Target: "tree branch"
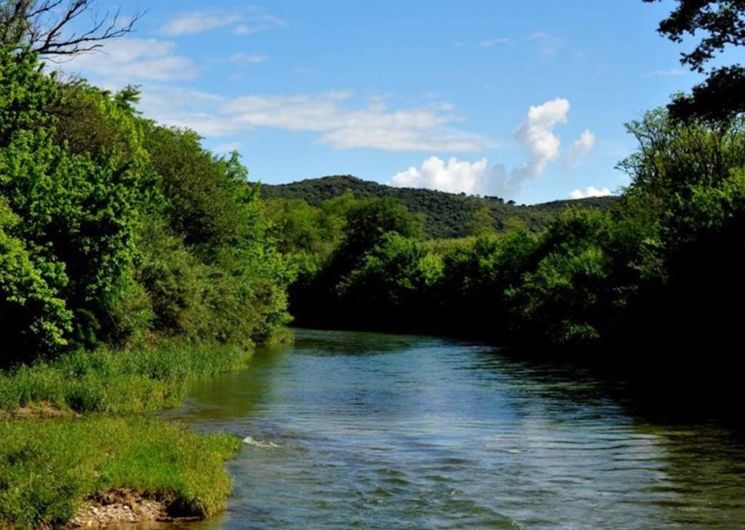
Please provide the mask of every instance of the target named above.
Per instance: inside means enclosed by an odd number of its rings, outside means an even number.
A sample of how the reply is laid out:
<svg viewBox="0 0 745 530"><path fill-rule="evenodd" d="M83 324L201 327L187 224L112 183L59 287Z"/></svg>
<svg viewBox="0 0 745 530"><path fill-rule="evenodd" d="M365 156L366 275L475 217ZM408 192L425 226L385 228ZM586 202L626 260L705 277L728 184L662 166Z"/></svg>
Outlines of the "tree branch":
<svg viewBox="0 0 745 530"><path fill-rule="evenodd" d="M70 29L84 13L91 13L95 0L0 0L0 43L30 50L42 56L74 55L78 53L92 51L101 47L105 41L122 37L134 31L135 25L145 14L137 11L127 22L122 24L120 10L113 12L106 12L100 17L94 13L91 27L81 31Z"/></svg>

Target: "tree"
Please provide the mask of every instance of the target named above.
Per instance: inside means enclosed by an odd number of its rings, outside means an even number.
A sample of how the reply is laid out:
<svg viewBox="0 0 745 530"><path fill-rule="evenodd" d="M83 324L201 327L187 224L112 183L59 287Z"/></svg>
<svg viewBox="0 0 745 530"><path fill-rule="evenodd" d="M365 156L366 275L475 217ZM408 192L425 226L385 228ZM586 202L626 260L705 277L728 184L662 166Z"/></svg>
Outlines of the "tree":
<svg viewBox="0 0 745 530"><path fill-rule="evenodd" d="M496 233L495 226L495 219L492 211L488 206L483 206L474 212L473 219L469 227L470 235L477 236L482 236Z"/></svg>
<svg viewBox="0 0 745 530"><path fill-rule="evenodd" d="M121 37L132 32L135 24L142 17L142 13L137 13L123 21L119 11L99 13L91 11L96 0L0 0L0 44L30 51L36 54L48 57L73 55L78 53L94 51L102 47L105 41ZM86 29L70 29L85 14L91 14L91 25Z"/></svg>
<svg viewBox="0 0 745 530"><path fill-rule="evenodd" d="M681 54L681 63L697 73L706 73L706 65L729 46L741 46L745 44L745 0L677 0L678 5L667 18L660 23L658 31L673 42L681 43L685 35L695 36L699 32L706 34L691 52ZM684 120L699 118L709 121L725 121L745 111L745 67L738 64L710 69L706 80L693 88L692 94L677 96L669 106L674 117ZM642 0L649 3L662 0Z"/></svg>

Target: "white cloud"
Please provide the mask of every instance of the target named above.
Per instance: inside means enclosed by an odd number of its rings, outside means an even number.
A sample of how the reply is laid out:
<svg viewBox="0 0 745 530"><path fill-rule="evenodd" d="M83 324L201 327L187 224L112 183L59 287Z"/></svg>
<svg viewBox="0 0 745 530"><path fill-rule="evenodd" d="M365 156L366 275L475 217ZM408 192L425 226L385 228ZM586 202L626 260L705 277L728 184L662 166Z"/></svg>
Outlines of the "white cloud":
<svg viewBox="0 0 745 530"><path fill-rule="evenodd" d="M263 54L257 53L253 53L249 54L240 52L242 53L235 53L230 57L230 61L237 64L259 64L264 62L267 60L267 56Z"/></svg>
<svg viewBox="0 0 745 530"><path fill-rule="evenodd" d="M192 11L174 17L161 28L162 33L169 36L178 36L198 34L219 29L230 28L235 35L249 35L286 26L287 22L273 15L253 13L249 15L230 12L208 11ZM257 11L256 7L246 10L252 12Z"/></svg>
<svg viewBox="0 0 745 530"><path fill-rule="evenodd" d="M504 166L499 165L489 166L486 157L474 162L459 160L453 156L446 162L437 157L433 156L426 159L422 164L420 168L412 167L393 176L390 181L391 185L399 187L408 187L434 189L452 193L460 193L488 195L501 195L505 193L506 173Z"/></svg>
<svg viewBox="0 0 745 530"><path fill-rule="evenodd" d="M446 104L390 110L382 98L370 98L365 106L351 105L352 93L344 92L332 92L321 95L267 96L245 96L230 101L222 110L238 126L243 128L270 127L293 131L318 133L320 142L338 149L373 148L391 151L419 150L424 151L451 151L456 152L477 151L495 143L483 137L450 127L461 119L451 112L452 107Z"/></svg>
<svg viewBox="0 0 745 530"><path fill-rule="evenodd" d="M164 125L191 129L206 137L213 138L224 137L235 131L235 127L215 110L226 103L226 99L217 95L165 85L146 85L142 87L141 99L138 109L145 115Z"/></svg>
<svg viewBox="0 0 745 530"><path fill-rule="evenodd" d="M536 106L531 106L526 117L516 132L516 139L529 153L529 161L514 170L514 176L518 181L542 175L547 165L558 158L561 144L560 139L553 131L556 126L567 121L570 104L568 100L562 98L558 98Z"/></svg>
<svg viewBox="0 0 745 530"><path fill-rule="evenodd" d="M592 186L588 186L585 190L577 189L573 190L570 194L571 199L580 199L592 197L597 197L610 196L612 193L608 187L599 188Z"/></svg>
<svg viewBox="0 0 745 530"><path fill-rule="evenodd" d="M127 82L144 80L151 81L166 81L191 79L196 76L197 71L191 60L175 53L174 42L155 39L122 38L107 42L104 48L98 51L77 55L63 65L65 71L95 76L104 80L106 84L119 85Z"/></svg>
<svg viewBox="0 0 745 530"><path fill-rule="evenodd" d="M566 158L567 167L571 167L585 154L592 150L596 143L596 136L591 131L586 129L582 133L579 138L575 140L569 153Z"/></svg>
<svg viewBox="0 0 745 530"><path fill-rule="evenodd" d="M412 167L393 176L390 182L395 186L420 187L450 192L463 192L471 194L492 195L511 197L518 193L528 180L540 177L546 169L549 163L559 158L561 145L560 138L553 132L556 126L567 121L570 105L569 100L558 98L536 106L531 106L526 116L516 131L516 140L528 152L528 161L508 172L502 164L489 165L486 158L473 162L463 161L453 157L446 162L434 156L427 159L420 168ZM595 136L587 129L574 143L571 156L577 157L592 148L595 143ZM597 193L610 192L593 188L587 192Z"/></svg>
<svg viewBox="0 0 745 530"><path fill-rule="evenodd" d="M154 87L145 87L140 108L149 116L164 124L192 129L209 138L222 137L261 128L275 128L289 131L314 134L318 142L342 150L357 148L369 148L390 151L430 151L475 152L497 144L491 139L452 127L460 120L448 104L436 103L429 106L389 109L382 98L372 98L357 104L353 93L340 91L317 94L301 94L285 96L250 95L231 99L209 94L171 88L158 90Z"/></svg>
<svg viewBox="0 0 745 530"><path fill-rule="evenodd" d="M242 17L236 14L211 12L196 11L176 16L163 26L161 31L166 35L171 36L191 35L228 27L240 22Z"/></svg>

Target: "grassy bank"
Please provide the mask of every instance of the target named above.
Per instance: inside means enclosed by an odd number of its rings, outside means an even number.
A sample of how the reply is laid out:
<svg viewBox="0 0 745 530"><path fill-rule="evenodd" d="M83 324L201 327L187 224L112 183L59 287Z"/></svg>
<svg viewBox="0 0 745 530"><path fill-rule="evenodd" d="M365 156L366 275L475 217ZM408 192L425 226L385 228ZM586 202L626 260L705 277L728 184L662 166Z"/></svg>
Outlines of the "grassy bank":
<svg viewBox="0 0 745 530"><path fill-rule="evenodd" d="M93 415L72 420L14 420L0 423L0 528L22 528L59 527L75 515L87 496L113 488L127 487L159 499L166 499L179 513L206 516L222 509L230 489L230 480L224 469L224 462L238 448L239 440L227 435L199 435L164 422L138 417L116 417Z"/></svg>
<svg viewBox="0 0 745 530"><path fill-rule="evenodd" d="M178 405L184 396L190 380L246 366L250 355L239 348L167 342L156 346L119 350L102 349L94 352L71 353L53 361L25 365L0 373L0 529L15 528L62 527L92 495L112 489L127 488L163 502L182 515L208 517L223 507L230 490L230 482L223 463L239 447L240 441L228 435L203 436L166 422L143 417L140 413Z"/></svg>

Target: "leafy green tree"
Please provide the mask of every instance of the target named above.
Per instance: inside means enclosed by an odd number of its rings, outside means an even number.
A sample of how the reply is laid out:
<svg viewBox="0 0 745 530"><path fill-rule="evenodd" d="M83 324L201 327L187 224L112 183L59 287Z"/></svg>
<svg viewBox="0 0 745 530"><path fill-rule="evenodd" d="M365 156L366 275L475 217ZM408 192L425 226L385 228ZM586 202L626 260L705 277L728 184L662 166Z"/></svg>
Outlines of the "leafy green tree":
<svg viewBox="0 0 745 530"><path fill-rule="evenodd" d="M17 235L26 241L32 256L42 270L64 271L57 287L76 317L76 336L79 341L90 343L100 334L106 334L110 323L110 311L130 273L135 253L132 236L137 223L137 211L130 206L138 201L137 173L123 168L114 156L104 165L97 165L87 157L70 155L53 143L51 134L43 132L20 132L0 154L0 191L14 212L24 220L16 228Z"/></svg>
<svg viewBox="0 0 745 530"><path fill-rule="evenodd" d="M0 46L0 147L6 146L16 132L50 126L53 122L48 109L59 101L60 94L55 80L39 71L38 57L31 53L17 53L9 46Z"/></svg>
<svg viewBox="0 0 745 530"><path fill-rule="evenodd" d="M166 200L166 214L170 220L173 230L184 238L185 243L206 256L213 254L215 249L227 245L238 245L252 238L260 215L260 207L257 201L257 191L246 183L246 171L235 156L228 158L217 158L202 147L200 137L193 131L167 128L150 123L145 129L145 147L150 157L152 168L160 177L162 192Z"/></svg>
<svg viewBox="0 0 745 530"><path fill-rule="evenodd" d="M420 242L404 237L396 232L388 232L374 248L365 256L364 263L343 279L337 287L337 293L341 300L342 311L348 321L354 321L363 326L375 325L389 327L397 325L405 329L406 325L417 327L426 326L428 320L434 316L434 310L437 303L431 291L442 275L442 263L439 257L428 253Z"/></svg>
<svg viewBox="0 0 745 530"><path fill-rule="evenodd" d="M681 54L681 63L697 73L706 73L706 64L710 62L729 46L736 47L745 45L745 4L740 0L677 0L677 7L659 24L659 32L673 42L681 43L687 35L693 36L704 35L692 51ZM671 113L677 118L688 120L692 118L701 118L711 121L725 121L745 111L745 67L739 64L722 66L709 69L706 80L693 88L692 95L677 96L670 106ZM643 0L647 2L657 2L661 0Z"/></svg>
<svg viewBox="0 0 745 530"><path fill-rule="evenodd" d="M365 254L383 240L386 234L393 232L405 237L418 237L421 233L421 226L416 217L410 214L406 207L397 201L390 199L370 199L357 202L347 211L343 240L336 257L337 261L346 266L353 267L358 264Z"/></svg>
<svg viewBox="0 0 745 530"><path fill-rule="evenodd" d="M66 309L64 300L58 297L57 290L49 284L43 272L39 270L22 241L7 233L14 231L20 221L10 210L4 200L0 199L0 328L4 330L4 355L0 360L3 364L17 359L11 356L40 352L53 352L67 346L72 319L71 313Z"/></svg>

